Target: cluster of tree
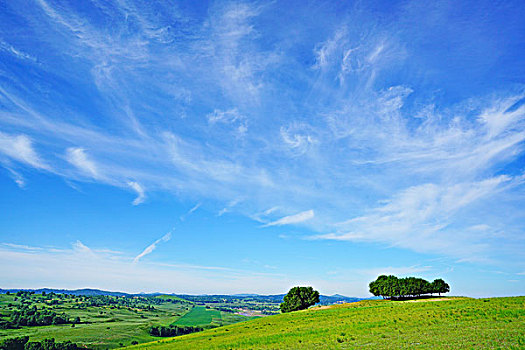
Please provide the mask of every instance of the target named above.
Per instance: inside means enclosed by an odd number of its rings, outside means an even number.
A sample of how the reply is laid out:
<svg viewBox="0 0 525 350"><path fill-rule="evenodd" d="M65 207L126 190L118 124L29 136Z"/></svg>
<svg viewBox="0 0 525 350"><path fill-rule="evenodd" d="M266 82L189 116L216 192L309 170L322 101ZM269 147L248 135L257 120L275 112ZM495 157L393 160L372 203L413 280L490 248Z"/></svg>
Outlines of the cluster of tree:
<svg viewBox="0 0 525 350"><path fill-rule="evenodd" d="M22 337L11 338L0 340L0 350L81 350L79 349L87 350L87 347L81 347L74 343L70 341L62 342L55 342L54 338L49 339L45 339L39 342L29 342L29 336L24 336Z"/></svg>
<svg viewBox="0 0 525 350"><path fill-rule="evenodd" d="M137 308L150 310L154 310L154 307L150 304L154 304L158 305L164 301L158 298L146 297L138 297L124 296L120 297L116 296L98 295L94 295L92 296L87 296L83 297L83 306L92 306L96 307L105 306L113 306L117 308Z"/></svg>
<svg viewBox="0 0 525 350"><path fill-rule="evenodd" d="M203 331L203 328L199 327L187 326L179 326L171 325L169 326L152 326L149 331L150 335L154 336L165 337L170 337L177 336Z"/></svg>
<svg viewBox="0 0 525 350"><path fill-rule="evenodd" d="M238 310L233 309L229 307L214 307L214 309L225 312L233 313L237 311ZM209 308L209 306L206 307Z"/></svg>
<svg viewBox="0 0 525 350"><path fill-rule="evenodd" d="M22 326L41 326L74 323L80 323L80 318L76 317L74 320L70 320L66 314L58 314L50 310L44 309L40 310L35 306L31 307L23 307L18 310L14 310L8 320L0 320L0 328L6 329L11 328L18 328Z"/></svg>
<svg viewBox="0 0 525 350"><path fill-rule="evenodd" d="M280 308L283 313L300 310L306 309L310 306L319 303L319 292L315 290L311 287L293 287L284 297L283 303L281 303Z"/></svg>
<svg viewBox="0 0 525 350"><path fill-rule="evenodd" d="M438 293L439 295L442 293L446 293L450 291L449 285L443 279L436 279L431 283L421 278L411 277L401 278L391 275L387 276L385 275L381 275L374 281L370 282L369 289L372 294L376 296L381 296L384 298L396 298L421 297L422 295Z"/></svg>

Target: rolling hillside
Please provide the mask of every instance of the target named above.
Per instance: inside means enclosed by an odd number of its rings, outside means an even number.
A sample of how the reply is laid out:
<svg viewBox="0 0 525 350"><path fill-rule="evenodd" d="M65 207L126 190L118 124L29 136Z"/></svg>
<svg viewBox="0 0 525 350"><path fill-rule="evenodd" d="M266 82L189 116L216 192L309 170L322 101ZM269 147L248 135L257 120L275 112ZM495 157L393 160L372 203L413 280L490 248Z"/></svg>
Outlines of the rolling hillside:
<svg viewBox="0 0 525 350"><path fill-rule="evenodd" d="M266 317L176 338L164 339L156 342L143 344L128 348L157 350L176 349L306 349L330 349L364 347L373 349L382 348L525 348L525 297L507 298L474 299L466 298L441 298L412 301L397 302L377 300L368 300L355 303L313 308L308 310Z"/></svg>

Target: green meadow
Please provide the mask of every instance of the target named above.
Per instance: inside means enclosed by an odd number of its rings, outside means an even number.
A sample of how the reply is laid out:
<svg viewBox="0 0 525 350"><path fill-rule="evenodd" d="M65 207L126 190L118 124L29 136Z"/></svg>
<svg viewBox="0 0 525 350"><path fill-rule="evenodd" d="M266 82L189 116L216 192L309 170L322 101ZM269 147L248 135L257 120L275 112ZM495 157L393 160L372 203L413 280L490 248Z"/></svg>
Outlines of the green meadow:
<svg viewBox="0 0 525 350"><path fill-rule="evenodd" d="M196 306L183 316L171 324L181 326L207 327L208 326L220 326L248 320L251 317L248 317L230 313L222 312L215 309L207 308L203 306Z"/></svg>
<svg viewBox="0 0 525 350"><path fill-rule="evenodd" d="M160 338L149 335L149 329L153 326L167 326L171 324L200 326L205 328L225 325L250 319L251 318L207 308L203 306L194 306L194 303L177 297L165 295L145 298L123 298L107 296L102 299L94 297L59 295L52 297L35 294L20 298L15 295L0 294L0 319L8 319L11 313L24 305L35 306L40 310L45 309L58 313L64 313L71 319L79 317L81 323L40 326L26 326L16 329L0 329L0 340L9 337L29 336L31 341L40 341L47 338L53 338L57 341L65 341L69 340L91 349L111 349L129 345L134 341L141 343L154 341ZM99 301L98 305L91 305L93 300Z"/></svg>
<svg viewBox="0 0 525 350"><path fill-rule="evenodd" d="M429 349L436 348L465 349L489 348L496 349L525 349L525 297L504 298L475 299L467 298L439 298L408 301L369 300L355 303L313 308L305 310L261 318L192 334L139 345L129 348L136 349L166 350L171 349L346 349L361 347L373 349L384 348L416 348Z"/></svg>
<svg viewBox="0 0 525 350"><path fill-rule="evenodd" d="M220 323L221 319L221 312L217 310L213 309L208 309L202 305L195 307L189 312L177 320L172 324L179 326L204 326L209 325L215 323L215 324Z"/></svg>

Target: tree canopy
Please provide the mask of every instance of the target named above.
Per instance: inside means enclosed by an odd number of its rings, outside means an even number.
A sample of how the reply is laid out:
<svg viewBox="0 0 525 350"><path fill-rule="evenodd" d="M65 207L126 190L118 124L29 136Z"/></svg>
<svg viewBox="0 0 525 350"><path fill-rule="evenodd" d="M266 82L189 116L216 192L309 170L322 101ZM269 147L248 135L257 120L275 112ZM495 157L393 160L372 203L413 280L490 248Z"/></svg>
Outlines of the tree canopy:
<svg viewBox="0 0 525 350"><path fill-rule="evenodd" d="M306 309L310 306L315 304L319 302L319 292L315 290L311 287L301 287L297 286L292 288L287 294L284 298L284 302L280 304L280 308L283 313L288 312Z"/></svg>
<svg viewBox="0 0 525 350"><path fill-rule="evenodd" d="M3 350L81 350L81 349L85 350L86 348L78 345L70 341L60 342L55 342L55 338L46 339L38 341L29 342L29 336L20 336L22 337L8 338L4 339L0 341L0 349Z"/></svg>
<svg viewBox="0 0 525 350"><path fill-rule="evenodd" d="M411 277L401 278L391 275L387 276L385 275L381 275L374 281L370 282L369 287L370 292L374 295L390 298L394 298L419 297L426 294L440 293L446 293L450 291L449 285L442 279L436 279L431 283L421 278Z"/></svg>

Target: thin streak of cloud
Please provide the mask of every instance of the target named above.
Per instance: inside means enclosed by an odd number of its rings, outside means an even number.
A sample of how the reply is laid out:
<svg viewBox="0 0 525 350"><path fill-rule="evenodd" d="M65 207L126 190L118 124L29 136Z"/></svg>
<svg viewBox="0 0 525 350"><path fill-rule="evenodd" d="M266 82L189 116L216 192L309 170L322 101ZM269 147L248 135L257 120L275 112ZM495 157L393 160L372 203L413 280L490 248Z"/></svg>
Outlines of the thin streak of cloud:
<svg viewBox="0 0 525 350"><path fill-rule="evenodd" d="M200 209L201 203L199 203L197 204L189 210L187 214L191 214L197 210L199 207Z"/></svg>
<svg viewBox="0 0 525 350"><path fill-rule="evenodd" d="M261 227L278 226L296 224L304 222L311 219L315 216L314 210L306 210L308 211L301 212L293 215L287 216L284 217L274 221L267 223Z"/></svg>
<svg viewBox="0 0 525 350"><path fill-rule="evenodd" d="M133 259L133 262L136 263L145 256L151 253L156 249L158 244L162 242L166 242L170 240L172 236L172 232L171 231L166 234L147 247L138 255Z"/></svg>
<svg viewBox="0 0 525 350"><path fill-rule="evenodd" d="M184 221L187 217L193 213L201 207L202 203L197 203L195 206L190 209L183 215L182 215L179 217L180 221Z"/></svg>
<svg viewBox="0 0 525 350"><path fill-rule="evenodd" d="M24 189L26 186L26 181L24 177L18 172L8 167L6 167L6 168L10 174L13 180L18 186L19 188Z"/></svg>
<svg viewBox="0 0 525 350"><path fill-rule="evenodd" d="M15 249L19 249L31 251L41 250L44 248L31 246L18 244L8 243L1 243L1 245L11 248Z"/></svg>
<svg viewBox="0 0 525 350"><path fill-rule="evenodd" d="M7 52L22 60L26 60L34 62L36 62L36 58L22 51L3 41L0 41L0 50Z"/></svg>

